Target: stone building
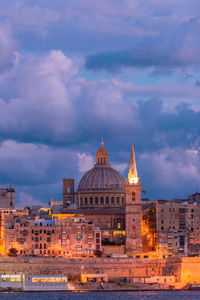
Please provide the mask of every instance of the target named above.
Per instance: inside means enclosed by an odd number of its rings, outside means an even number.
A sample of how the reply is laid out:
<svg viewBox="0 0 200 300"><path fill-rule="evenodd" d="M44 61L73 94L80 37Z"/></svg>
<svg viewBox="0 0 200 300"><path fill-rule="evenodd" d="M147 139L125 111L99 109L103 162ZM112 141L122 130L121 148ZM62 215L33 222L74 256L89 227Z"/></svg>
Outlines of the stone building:
<svg viewBox="0 0 200 300"><path fill-rule="evenodd" d="M0 188L0 209L14 209L15 207L15 190L13 186L12 185L8 185L10 186L4 188Z"/></svg>
<svg viewBox="0 0 200 300"><path fill-rule="evenodd" d="M171 255L169 256L178 255L190 255L193 248L196 254L198 247L198 243L200 246L200 203L192 200L190 196L189 199L175 199L170 201L168 200L157 200L153 201L149 204L144 207L143 216L143 220L146 240L145 241L145 245L146 251L155 251L159 252L164 255ZM190 253L187 252L189 248Z"/></svg>
<svg viewBox="0 0 200 300"><path fill-rule="evenodd" d="M76 216L84 216L88 222L92 222L101 229L102 245L123 245L129 248L129 252L140 252L142 247L141 238L141 218L142 214L141 207L141 184L137 174L136 163L133 145L132 147L130 161L128 178L126 182L120 173L111 167L109 163L109 154L102 140L101 145L96 153L96 162L93 168L84 174L79 183L76 193L76 199L77 209L69 209L66 204L67 194L68 193L70 203L70 197L74 199L74 186L67 187L66 183L70 183L72 179L64 179L63 184L63 191L67 191L63 197L63 208L61 213L66 215L73 214ZM52 209L52 214L56 216L56 209ZM127 236L129 236L129 242L126 243ZM126 226L128 231L128 235L126 235ZM136 182L136 176L139 181ZM133 194L135 198L133 200ZM129 246L127 244L131 242ZM133 224L133 219L135 220Z"/></svg>
<svg viewBox="0 0 200 300"><path fill-rule="evenodd" d="M101 249L101 231L92 224L85 221L85 218L75 218L71 217L66 219L60 219L54 218L53 220L49 219L31 219L30 216L17 216L14 214L5 214L4 219L5 232L4 239L4 246L3 255L8 254L9 249L13 247L17 249L19 255L32 255L36 256L63 257L90 256L94 256L95 250L100 251Z"/></svg>
<svg viewBox="0 0 200 300"><path fill-rule="evenodd" d="M103 139L101 145L96 154L96 162L93 168L84 174L79 183L76 193L74 193L74 182L70 179L63 179L63 208L59 211L56 207L52 209L52 215L58 215L57 213L68 215L72 215L78 217L84 216L87 221L93 223L101 229L102 239L102 243L106 245L109 244L125 245L125 203L124 180L121 174L110 166L109 161L109 154L104 146ZM76 201L77 209L70 209L66 203L66 198L69 203L75 203L74 197L76 196ZM70 182L72 186L69 186Z"/></svg>

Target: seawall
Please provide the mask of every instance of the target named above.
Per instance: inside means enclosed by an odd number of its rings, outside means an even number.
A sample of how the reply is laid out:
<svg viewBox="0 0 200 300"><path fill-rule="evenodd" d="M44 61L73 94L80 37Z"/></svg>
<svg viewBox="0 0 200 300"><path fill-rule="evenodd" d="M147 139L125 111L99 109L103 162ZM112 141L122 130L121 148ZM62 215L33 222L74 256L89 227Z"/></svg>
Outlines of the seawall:
<svg viewBox="0 0 200 300"><path fill-rule="evenodd" d="M135 259L131 258L125 259L99 258L40 258L18 258L0 258L0 273L17 273L22 274L55 275L80 276L81 272L88 273L107 273L109 278L130 277L142 277L158 275L159 276L163 275L163 273L166 267L166 259Z"/></svg>

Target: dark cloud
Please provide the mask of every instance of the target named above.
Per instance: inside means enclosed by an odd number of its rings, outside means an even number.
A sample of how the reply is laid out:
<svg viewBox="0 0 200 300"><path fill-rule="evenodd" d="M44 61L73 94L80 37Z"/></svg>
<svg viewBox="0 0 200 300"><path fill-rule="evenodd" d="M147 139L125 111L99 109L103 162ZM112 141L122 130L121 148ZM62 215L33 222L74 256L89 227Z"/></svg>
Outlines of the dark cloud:
<svg viewBox="0 0 200 300"><path fill-rule="evenodd" d="M198 60L200 53L200 41L198 33L199 23L199 18L191 18L186 21L184 21L175 28L171 24L168 29L166 28L162 28L161 32L153 36L147 36L135 42L133 40L133 46L129 48L120 50L103 52L87 56L85 65L87 69L95 71L102 70L113 72L117 72L126 68L136 68L143 69L154 68L150 70L153 74L169 74L174 71L181 70L183 73L187 71L187 67L196 70L200 67Z"/></svg>

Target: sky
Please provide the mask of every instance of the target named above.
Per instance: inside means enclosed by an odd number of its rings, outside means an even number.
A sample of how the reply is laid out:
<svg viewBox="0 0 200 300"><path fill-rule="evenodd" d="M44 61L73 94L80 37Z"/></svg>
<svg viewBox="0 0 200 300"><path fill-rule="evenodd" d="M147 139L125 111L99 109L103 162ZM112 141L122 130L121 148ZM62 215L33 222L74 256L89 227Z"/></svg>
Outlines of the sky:
<svg viewBox="0 0 200 300"><path fill-rule="evenodd" d="M62 178L75 178L77 186L80 179L86 171L93 167L96 152L103 136L105 145L110 154L110 162L126 179L131 146L134 142L138 172L146 197L153 199L162 199L185 198L190 194L200 191L200 34L200 0L170 0L166 1L154 0L75 0L8 0L0 2L0 182L2 186L13 184L16 189L16 202L18 206L34 204L47 204L50 199L62 200Z"/></svg>

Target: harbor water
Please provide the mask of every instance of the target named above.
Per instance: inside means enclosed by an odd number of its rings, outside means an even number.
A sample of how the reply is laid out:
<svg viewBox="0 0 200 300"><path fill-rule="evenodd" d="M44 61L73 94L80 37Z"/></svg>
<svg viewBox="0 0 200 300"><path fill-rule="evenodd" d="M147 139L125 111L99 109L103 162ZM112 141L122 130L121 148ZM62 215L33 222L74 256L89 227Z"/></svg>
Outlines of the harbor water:
<svg viewBox="0 0 200 300"><path fill-rule="evenodd" d="M158 300L196 300L200 299L200 291L173 291L171 292L82 292L84 293L76 292L34 292L10 293L0 293L0 300L71 300L75 299L86 300L92 300L92 299L96 300L100 299L105 300L118 300L125 299L130 300L128 299L135 300L151 300L149 299Z"/></svg>

